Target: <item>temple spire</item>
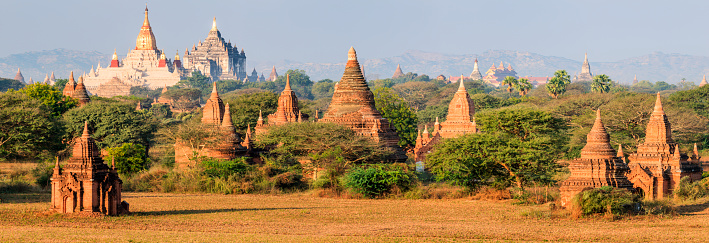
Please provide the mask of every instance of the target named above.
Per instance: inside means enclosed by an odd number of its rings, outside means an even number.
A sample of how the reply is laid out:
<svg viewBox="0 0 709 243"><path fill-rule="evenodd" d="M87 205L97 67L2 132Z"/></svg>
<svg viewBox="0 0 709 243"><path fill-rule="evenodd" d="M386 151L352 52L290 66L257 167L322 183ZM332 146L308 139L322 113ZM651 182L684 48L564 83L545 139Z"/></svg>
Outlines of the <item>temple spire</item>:
<svg viewBox="0 0 709 243"><path fill-rule="evenodd" d="M213 22L212 26L211 31L218 31L216 21L216 17L213 18Z"/></svg>
<svg viewBox="0 0 709 243"><path fill-rule="evenodd" d="M142 25L138 36L136 40L136 50L157 50L156 42L155 37L152 31L148 18L148 10L146 5L144 20L143 25Z"/></svg>
<svg viewBox="0 0 709 243"><path fill-rule="evenodd" d="M348 61L357 61L357 55L355 49L352 47L351 47L348 52ZM18 71L19 73L19 68Z"/></svg>
<svg viewBox="0 0 709 243"><path fill-rule="evenodd" d="M618 144L618 150L617 157L619 157L623 159L624 159L624 153L622 148L622 144Z"/></svg>
<svg viewBox="0 0 709 243"><path fill-rule="evenodd" d="M231 118L229 106L229 102L225 104L225 109L224 114L223 121L221 125L224 128L232 128L232 130L234 126Z"/></svg>
<svg viewBox="0 0 709 243"><path fill-rule="evenodd" d="M289 74L287 74L286 82L284 91L288 91L292 90L290 85L290 81Z"/></svg>
<svg viewBox="0 0 709 243"><path fill-rule="evenodd" d="M661 99L660 93L658 91L656 101L653 113L663 114L664 116L664 112L662 104Z"/></svg>
<svg viewBox="0 0 709 243"><path fill-rule="evenodd" d="M88 128L88 121L85 121L85 122L82 134L82 138L89 138L90 136L90 134Z"/></svg>
<svg viewBox="0 0 709 243"><path fill-rule="evenodd" d="M707 84L706 75L704 75L702 80L699 85L699 87L701 87Z"/></svg>
<svg viewBox="0 0 709 243"><path fill-rule="evenodd" d="M465 87L464 86L464 79L465 79L463 75L461 74L459 87L458 90L459 91L466 91Z"/></svg>

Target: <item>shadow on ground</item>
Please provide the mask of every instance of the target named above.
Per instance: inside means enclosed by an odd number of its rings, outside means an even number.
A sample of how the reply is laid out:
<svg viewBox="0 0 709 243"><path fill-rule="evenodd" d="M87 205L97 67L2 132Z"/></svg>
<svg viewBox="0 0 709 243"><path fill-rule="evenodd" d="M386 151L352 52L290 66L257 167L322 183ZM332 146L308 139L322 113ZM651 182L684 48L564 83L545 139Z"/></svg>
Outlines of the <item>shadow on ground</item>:
<svg viewBox="0 0 709 243"><path fill-rule="evenodd" d="M282 210L286 210L309 209L313 209L317 207L287 207L285 208L243 208L221 209L210 209L188 210L180 210L158 211L138 212L134 212L133 215L138 216L147 216L170 215L177 215L198 214L202 214L217 213L228 212L251 211L259 211Z"/></svg>
<svg viewBox="0 0 709 243"><path fill-rule="evenodd" d="M709 200L706 200L702 203L694 204L677 206L677 212L684 215L690 215L695 214L699 212L705 211L709 206Z"/></svg>

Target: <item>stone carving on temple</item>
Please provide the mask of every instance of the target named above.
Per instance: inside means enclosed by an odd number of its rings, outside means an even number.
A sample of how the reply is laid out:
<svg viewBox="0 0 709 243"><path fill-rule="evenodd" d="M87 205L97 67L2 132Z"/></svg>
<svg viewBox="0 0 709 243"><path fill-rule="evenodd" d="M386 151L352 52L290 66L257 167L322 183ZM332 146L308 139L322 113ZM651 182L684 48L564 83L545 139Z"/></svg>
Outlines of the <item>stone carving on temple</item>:
<svg viewBox="0 0 709 243"><path fill-rule="evenodd" d="M681 178L685 177L689 177L691 181L701 180L702 176L701 160L696 149L691 157L680 152L679 145L672 140L671 125L663 109L660 95L658 92L654 109L649 120L646 130L645 141L639 145L636 153L632 154L628 157L630 172L627 177L633 184L635 190L649 200L661 199L670 197L679 184Z"/></svg>
<svg viewBox="0 0 709 243"><path fill-rule="evenodd" d="M61 213L78 213L86 215L114 215L125 214L129 212L129 206L127 202L121 200L122 182L113 163L111 167L105 164L95 143L88 129L88 122L85 122L82 135L74 140L72 157L67 160L67 164L63 168L59 168L59 158L56 162L51 180L51 210Z"/></svg>
<svg viewBox="0 0 709 243"><path fill-rule="evenodd" d="M398 146L399 137L392 128L388 120L382 117L381 113L375 107L374 95L369 88L361 71L356 52L354 48L350 48L348 55L348 59L343 76L337 84L330 104L322 119L317 120L320 122L329 122L339 124L349 128L362 135L371 138L383 146L390 148L395 152L389 160L404 162L407 158L402 148Z"/></svg>
<svg viewBox="0 0 709 243"><path fill-rule="evenodd" d="M587 143L581 151L581 157L570 161L568 166L570 173L570 177L561 183L560 192L561 207L567 207L574 196L584 190L591 188L599 188L605 186L609 186L631 190L633 186L626 176L629 170L627 165L624 161L624 156L621 145L617 153L612 147L610 143L610 137L606 131L601 119L600 108L596 114L596 118L593 126L587 137Z"/></svg>

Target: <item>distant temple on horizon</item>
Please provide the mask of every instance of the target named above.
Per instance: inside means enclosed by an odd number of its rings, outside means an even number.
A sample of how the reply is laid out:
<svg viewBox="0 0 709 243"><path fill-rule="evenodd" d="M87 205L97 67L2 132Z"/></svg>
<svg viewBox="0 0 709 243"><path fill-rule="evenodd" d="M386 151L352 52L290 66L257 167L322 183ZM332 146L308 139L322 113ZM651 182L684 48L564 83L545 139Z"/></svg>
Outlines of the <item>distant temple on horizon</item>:
<svg viewBox="0 0 709 243"><path fill-rule="evenodd" d="M517 73L512 67L509 63L506 69L501 61L500 66L496 67L494 63L486 72L486 76L482 78L483 81L494 86L500 86L501 83L506 77L511 76L517 78Z"/></svg>
<svg viewBox="0 0 709 243"><path fill-rule="evenodd" d="M93 94L104 97L111 97L121 95L129 95L131 87L139 86L156 89L177 84L183 78L191 76L193 71L199 71L204 75L209 77L214 81L226 79L241 80L247 79L245 64L246 56L243 49L239 52L237 47L224 40L216 26L216 18L213 19L213 24L206 39L193 46L191 51L187 48L183 59L176 53L173 60L166 57L166 53L158 48L148 17L148 9L146 5L143 24L137 37L135 48L131 50L124 59L120 61L115 50L109 66L103 68L99 62L96 68L92 67L89 73L82 75L87 89Z"/></svg>
<svg viewBox="0 0 709 243"><path fill-rule="evenodd" d="M590 70L590 65L588 61L587 54L586 52L584 62L582 66L581 73L577 75L574 76L573 81L574 82L582 82L587 81L589 82L593 80L593 75Z"/></svg>
<svg viewBox="0 0 709 243"><path fill-rule="evenodd" d="M243 47L239 53L238 48L229 41L225 41L217 27L215 18L214 17L212 26L205 41L192 46L191 51L186 48L183 63L186 74L187 75L194 71L199 71L204 75L212 78L213 81L220 80L243 80L248 78L253 82L259 80L255 68L251 78L247 77L246 68L246 56Z"/></svg>

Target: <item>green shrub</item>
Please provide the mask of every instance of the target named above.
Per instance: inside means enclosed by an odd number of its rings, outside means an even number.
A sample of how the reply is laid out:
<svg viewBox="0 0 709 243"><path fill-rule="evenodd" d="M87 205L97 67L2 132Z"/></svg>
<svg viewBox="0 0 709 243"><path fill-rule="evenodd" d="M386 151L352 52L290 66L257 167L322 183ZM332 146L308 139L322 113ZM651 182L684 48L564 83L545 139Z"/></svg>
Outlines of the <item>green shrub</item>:
<svg viewBox="0 0 709 243"><path fill-rule="evenodd" d="M49 188L51 183L51 178L53 174L53 170L56 164L46 161L42 162L37 164L37 165L31 172L35 179L35 184L41 187L42 188Z"/></svg>
<svg viewBox="0 0 709 243"><path fill-rule="evenodd" d="M366 167L356 167L345 175L345 186L360 194L370 198L379 197L385 194L398 190L402 192L411 188L414 184L416 175L397 165L390 165L386 166L382 165L373 165Z"/></svg>
<svg viewBox="0 0 709 243"><path fill-rule="evenodd" d="M127 143L123 143L121 146L113 148L108 148L109 159L115 159L116 168L119 173L130 175L141 171L147 169L149 163L149 159L147 157L146 151L144 146L140 144ZM105 162L110 166L112 162L110 160Z"/></svg>
<svg viewBox="0 0 709 243"><path fill-rule="evenodd" d="M700 180L702 181L691 182L691 179L688 177L683 177L680 181L678 188L674 190L674 194L680 199L687 200L695 200L704 197L709 196L709 183L707 183L708 179Z"/></svg>
<svg viewBox="0 0 709 243"><path fill-rule="evenodd" d="M246 163L246 158L241 157L233 160L224 161L215 159L206 159L202 161L202 166L206 175L213 177L223 178L227 178L232 175L237 175L242 176L253 169L253 166Z"/></svg>
<svg viewBox="0 0 709 243"><path fill-rule="evenodd" d="M580 209L582 215L586 215L606 213L610 213L616 215L626 214L634 211L640 204L640 200L639 196L633 194L628 190L607 186L604 187L593 189L583 191L575 196L572 201L578 209Z"/></svg>
<svg viewBox="0 0 709 243"><path fill-rule="evenodd" d="M661 216L668 215L672 215L676 214L676 209L672 202L668 200L654 200L652 201L644 201L641 205L640 212L649 215L657 215Z"/></svg>

